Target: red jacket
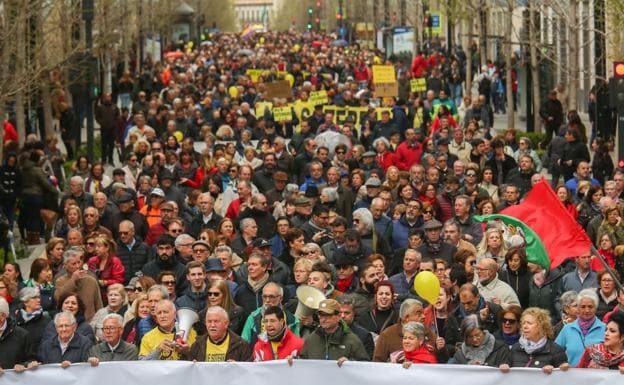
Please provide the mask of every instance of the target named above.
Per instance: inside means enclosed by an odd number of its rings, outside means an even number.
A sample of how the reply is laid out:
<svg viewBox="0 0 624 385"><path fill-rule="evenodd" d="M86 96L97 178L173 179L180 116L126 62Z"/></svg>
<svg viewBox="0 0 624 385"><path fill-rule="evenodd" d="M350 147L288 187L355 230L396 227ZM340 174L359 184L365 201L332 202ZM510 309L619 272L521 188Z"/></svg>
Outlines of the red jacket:
<svg viewBox="0 0 624 385"><path fill-rule="evenodd" d="M417 56L416 56L413 61L411 67L411 72L413 77L416 78L421 78L425 76L427 67L427 62L423 55L421 54Z"/></svg>
<svg viewBox="0 0 624 385"><path fill-rule="evenodd" d="M108 259L104 269L100 270L100 256L94 256L89 258L87 263L88 269L96 275L98 280L103 280L107 287L115 283L124 284L125 276L125 268L119 258L111 254ZM101 290L102 300L105 305L107 302L107 294L105 289Z"/></svg>
<svg viewBox="0 0 624 385"><path fill-rule="evenodd" d="M254 347L253 354L253 359L255 362L262 361L267 361L286 358L290 355L297 357L302 349L305 340L297 336L287 328L286 329L284 335L277 349L277 357L275 357L272 349L271 342L258 339Z"/></svg>
<svg viewBox="0 0 624 385"><path fill-rule="evenodd" d="M18 140L18 135L17 131L15 127L9 120L5 120L3 126L5 134L3 141L3 145L4 144L9 141L13 141L17 142Z"/></svg>
<svg viewBox="0 0 624 385"><path fill-rule="evenodd" d="M389 151L385 151L384 153L381 153L377 155L376 159L378 164L382 166L385 173L389 167L393 165L396 166L396 158L395 154Z"/></svg>
<svg viewBox="0 0 624 385"><path fill-rule="evenodd" d="M398 145L395 154L395 158L394 162L397 167L402 171L409 171L410 167L414 164L420 164L420 160L422 153L422 146L418 141L413 145L409 145L406 140Z"/></svg>
<svg viewBox="0 0 624 385"><path fill-rule="evenodd" d="M153 246L157 241L160 236L166 233L167 233L167 228L163 225L162 221L159 222L151 226L150 227L146 236L145 243L150 246Z"/></svg>

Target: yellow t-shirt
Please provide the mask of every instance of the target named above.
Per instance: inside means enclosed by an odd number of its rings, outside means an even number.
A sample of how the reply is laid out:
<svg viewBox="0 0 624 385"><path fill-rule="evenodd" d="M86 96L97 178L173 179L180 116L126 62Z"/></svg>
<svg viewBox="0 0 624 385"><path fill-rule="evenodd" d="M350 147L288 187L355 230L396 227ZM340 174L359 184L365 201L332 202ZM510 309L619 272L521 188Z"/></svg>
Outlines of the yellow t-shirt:
<svg viewBox="0 0 624 385"><path fill-rule="evenodd" d="M271 346L274 358L278 356L278 349L281 343L281 341L271 341Z"/></svg>
<svg viewBox="0 0 624 385"><path fill-rule="evenodd" d="M163 340L174 340L174 333L163 333L157 326L153 329L145 334L141 342L139 356L148 356L157 349ZM158 359L161 360L178 360L182 357L175 351L169 353L171 354L162 352ZM191 329L187 342L189 346L194 343L197 335L194 329Z"/></svg>
<svg viewBox="0 0 624 385"><path fill-rule="evenodd" d="M226 337L221 344L215 344L211 342L210 338L207 338L206 351L206 357L205 362L226 362L226 356L229 346L229 332Z"/></svg>

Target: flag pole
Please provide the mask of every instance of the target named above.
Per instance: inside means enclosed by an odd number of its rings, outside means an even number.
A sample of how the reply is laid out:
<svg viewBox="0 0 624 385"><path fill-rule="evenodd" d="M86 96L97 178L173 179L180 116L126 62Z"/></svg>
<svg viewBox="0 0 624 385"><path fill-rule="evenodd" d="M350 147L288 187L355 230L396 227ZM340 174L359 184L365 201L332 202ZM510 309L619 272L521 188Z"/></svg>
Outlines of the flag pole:
<svg viewBox="0 0 624 385"><path fill-rule="evenodd" d="M600 254L593 244L592 243L591 250L592 254L596 256L604 267L606 269L613 279L617 288L620 292L624 291L624 287L623 287L621 282L620 281L616 276L614 271L613 270L608 264L606 261Z"/></svg>

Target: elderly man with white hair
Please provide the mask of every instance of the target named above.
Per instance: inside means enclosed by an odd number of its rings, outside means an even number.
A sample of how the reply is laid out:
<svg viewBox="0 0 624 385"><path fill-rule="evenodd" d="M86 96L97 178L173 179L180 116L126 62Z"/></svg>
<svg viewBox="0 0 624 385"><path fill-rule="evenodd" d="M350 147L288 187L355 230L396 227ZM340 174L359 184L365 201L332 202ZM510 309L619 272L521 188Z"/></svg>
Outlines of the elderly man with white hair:
<svg viewBox="0 0 624 385"><path fill-rule="evenodd" d="M240 361L252 361L252 347L238 335L228 329L229 323L229 317L227 312L221 306L212 306L207 309L206 314L205 323L207 334L199 336L191 348L187 358L194 361L211 362Z"/></svg>
<svg viewBox="0 0 624 385"><path fill-rule="evenodd" d="M122 336L124 327L123 319L120 315L112 313L103 318L103 341L91 348L89 354L88 362L93 366L97 366L100 361L130 361L137 360L138 356L138 351L135 345L129 343L122 340Z"/></svg>
<svg viewBox="0 0 624 385"><path fill-rule="evenodd" d="M373 253L378 253L385 256L392 255L392 250L387 239L376 231L374 225L374 218L372 213L366 208L361 208L353 211L353 228L359 233L363 245L371 249Z"/></svg>
<svg viewBox="0 0 624 385"><path fill-rule="evenodd" d="M64 311L54 316L54 324L57 332L57 336L47 340L42 343L40 348L39 355L43 364L56 363L61 363L61 367L65 368L69 367L72 363L87 361L89 350L92 345L91 340L76 333L77 323L75 316L70 311Z"/></svg>
<svg viewBox="0 0 624 385"><path fill-rule="evenodd" d="M29 334L26 330L16 325L15 321L9 317L10 314L8 302L2 297L0 297L0 374L3 368L8 369L14 368L17 371L22 371L26 368L36 368L38 365L32 343L30 339Z"/></svg>

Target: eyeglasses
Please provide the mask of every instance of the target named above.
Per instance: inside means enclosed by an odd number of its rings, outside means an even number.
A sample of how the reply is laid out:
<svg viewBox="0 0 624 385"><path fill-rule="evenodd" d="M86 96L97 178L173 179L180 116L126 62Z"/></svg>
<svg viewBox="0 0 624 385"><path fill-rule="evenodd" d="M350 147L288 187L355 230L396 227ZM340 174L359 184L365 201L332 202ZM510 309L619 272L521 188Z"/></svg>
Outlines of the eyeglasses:
<svg viewBox="0 0 624 385"><path fill-rule="evenodd" d="M122 235L127 235L130 233L127 231L119 231L119 234Z"/></svg>
<svg viewBox="0 0 624 385"><path fill-rule="evenodd" d="M336 151L336 154L345 154L345 151Z"/></svg>
<svg viewBox="0 0 624 385"><path fill-rule="evenodd" d="M279 295L262 295L263 300L274 300L280 297Z"/></svg>
<svg viewBox="0 0 624 385"><path fill-rule="evenodd" d="M221 295L221 293L219 292L209 292L207 293L209 297L217 297Z"/></svg>
<svg viewBox="0 0 624 385"><path fill-rule="evenodd" d="M93 214L85 213L84 216L87 217L95 217L95 214Z"/></svg>
<svg viewBox="0 0 624 385"><path fill-rule="evenodd" d="M174 281L162 281L161 284L167 286L173 286L177 283Z"/></svg>
<svg viewBox="0 0 624 385"><path fill-rule="evenodd" d="M476 173L466 173L465 176L470 177L475 177L476 175Z"/></svg>
<svg viewBox="0 0 624 385"><path fill-rule="evenodd" d="M313 250L308 250L310 251L305 251L304 250L303 255L309 255L314 254L317 252Z"/></svg>
<svg viewBox="0 0 624 385"><path fill-rule="evenodd" d="M196 248L198 249L194 249L193 252L197 254L202 253L208 252L210 250L202 248Z"/></svg>
<svg viewBox="0 0 624 385"><path fill-rule="evenodd" d="M184 231L181 229L170 229L170 232L175 233L181 233Z"/></svg>
<svg viewBox="0 0 624 385"><path fill-rule="evenodd" d="M114 331L120 328L116 327L103 327L102 330L106 332L109 332Z"/></svg>
<svg viewBox="0 0 624 385"><path fill-rule="evenodd" d="M512 324L512 325L517 323L517 321L516 319L504 318L503 317L502 323L505 324Z"/></svg>
<svg viewBox="0 0 624 385"><path fill-rule="evenodd" d="M86 242L86 245L89 246L95 246L95 242Z"/></svg>
<svg viewBox="0 0 624 385"><path fill-rule="evenodd" d="M426 214L431 214L432 216L433 212L432 210L427 210L423 212Z"/></svg>

